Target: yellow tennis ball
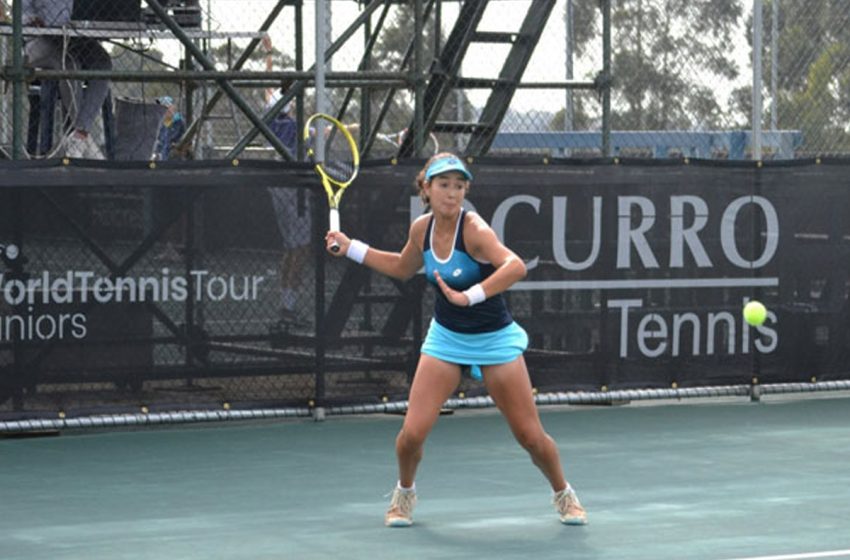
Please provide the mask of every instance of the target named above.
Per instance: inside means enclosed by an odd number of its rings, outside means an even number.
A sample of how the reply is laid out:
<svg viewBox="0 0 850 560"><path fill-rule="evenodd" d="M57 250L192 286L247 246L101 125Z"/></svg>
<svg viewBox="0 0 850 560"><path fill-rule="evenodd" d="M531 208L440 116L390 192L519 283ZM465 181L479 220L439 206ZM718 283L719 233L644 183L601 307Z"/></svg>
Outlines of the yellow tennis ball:
<svg viewBox="0 0 850 560"><path fill-rule="evenodd" d="M746 304L743 310L743 315L746 322L753 326L759 326L763 324L767 316L767 309L760 301L752 300Z"/></svg>

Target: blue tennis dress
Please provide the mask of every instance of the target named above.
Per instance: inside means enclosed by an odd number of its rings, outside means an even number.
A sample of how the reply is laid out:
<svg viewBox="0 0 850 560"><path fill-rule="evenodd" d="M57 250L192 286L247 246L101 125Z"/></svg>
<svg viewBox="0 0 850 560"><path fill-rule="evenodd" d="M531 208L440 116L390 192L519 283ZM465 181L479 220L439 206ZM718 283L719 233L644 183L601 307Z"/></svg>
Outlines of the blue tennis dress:
<svg viewBox="0 0 850 560"><path fill-rule="evenodd" d="M447 362L471 366L472 376L477 379L482 379L480 366L506 363L514 360L524 352L528 344L528 335L513 319L501 294L497 294L472 307L462 307L451 304L437 287L434 314L426 337L421 349L423 353ZM430 218L426 231L423 248L423 256L427 280L436 286L434 271L438 271L445 282L453 289L463 291L490 276L496 269L490 264L477 261L466 252L463 237L463 227L466 211L462 209L457 223L452 250L447 259L440 259L433 253L432 244L434 217Z"/></svg>

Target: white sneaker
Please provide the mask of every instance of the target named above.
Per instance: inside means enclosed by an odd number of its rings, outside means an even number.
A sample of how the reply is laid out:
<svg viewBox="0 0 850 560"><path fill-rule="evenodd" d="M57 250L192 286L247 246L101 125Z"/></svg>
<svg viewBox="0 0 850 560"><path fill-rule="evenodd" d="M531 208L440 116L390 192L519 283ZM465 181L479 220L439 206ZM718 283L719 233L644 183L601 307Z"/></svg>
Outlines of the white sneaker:
<svg viewBox="0 0 850 560"><path fill-rule="evenodd" d="M66 157L77 159L81 159L86 158L87 146L87 138L82 138L72 131L62 140L64 147Z"/></svg>
<svg viewBox="0 0 850 560"><path fill-rule="evenodd" d="M586 512L582 506L574 490L570 487L556 494L553 499L553 503L558 511L561 522L567 525L586 525L588 521Z"/></svg>
<svg viewBox="0 0 850 560"><path fill-rule="evenodd" d="M410 527L413 523L412 516L412 512L417 500L415 490L403 491L397 486L392 493L391 504L385 515L385 525L389 527Z"/></svg>
<svg viewBox="0 0 850 560"><path fill-rule="evenodd" d="M72 130L62 141L65 147L65 153L66 157L77 159L97 159L102 160L106 157L90 134L82 137Z"/></svg>

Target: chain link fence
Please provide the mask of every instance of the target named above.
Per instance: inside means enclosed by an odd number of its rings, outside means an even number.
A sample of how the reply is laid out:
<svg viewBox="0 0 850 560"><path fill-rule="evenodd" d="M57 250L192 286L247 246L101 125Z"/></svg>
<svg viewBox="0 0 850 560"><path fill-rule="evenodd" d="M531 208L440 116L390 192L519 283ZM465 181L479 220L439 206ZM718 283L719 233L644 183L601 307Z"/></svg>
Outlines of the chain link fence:
<svg viewBox="0 0 850 560"><path fill-rule="evenodd" d="M283 144L298 159L299 147L291 136L277 142L281 119L302 119L316 108L313 77L317 29L324 28L328 50L325 87L329 110L361 126L360 146L370 158L393 157L405 141L406 130L419 122L429 133L419 139L421 156L443 149L465 151L473 147L497 154L546 154L556 156L597 156L603 153L605 63L603 2L592 0L458 2L454 1L388 2L329 0L325 24L317 26L316 2L257 0L117 0L21 0L25 64L43 74L28 74L21 102L23 157L78 157L120 159L162 159L274 158ZM850 4L830 0L742 2L726 1L610 0L610 155L641 157L754 158L754 119L759 119L763 158L788 158L846 154L848 147L850 60ZM13 108L14 50L11 0L1 0L0 53L4 63L0 144L9 158L14 144ZM195 79L177 79L180 71L232 73L225 85L199 73ZM475 125L499 127L486 143L475 144ZM429 99L429 90L447 70L451 84ZM533 10L545 11L530 34L522 27ZM515 47L524 41L534 42L529 57L517 56ZM489 99L508 94L507 101L490 111ZM760 43L760 61L754 58L753 42ZM520 71L518 85L505 76ZM74 71L81 79L56 78Z"/></svg>
<svg viewBox="0 0 850 560"><path fill-rule="evenodd" d="M310 165L255 161L193 165L92 162L5 162L0 187L0 420L183 410L247 410L268 407L373 406L405 400L434 304L435 292L421 275L400 283L344 258L328 258L323 242L327 213ZM747 165L639 160L614 163L511 161L476 162L472 172L485 188L472 188L468 201L528 264L528 276L505 295L512 315L530 336L526 358L534 387L561 400L564 392L732 386L847 381L850 358L850 226L845 162L826 158L820 163ZM364 167L363 183L345 196L342 219L346 232L377 247L395 248L403 245L420 200L402 186L421 166L410 160ZM770 319L758 329L744 324L740 306L754 296L767 305ZM464 376L457 397L484 398L485 385Z"/></svg>

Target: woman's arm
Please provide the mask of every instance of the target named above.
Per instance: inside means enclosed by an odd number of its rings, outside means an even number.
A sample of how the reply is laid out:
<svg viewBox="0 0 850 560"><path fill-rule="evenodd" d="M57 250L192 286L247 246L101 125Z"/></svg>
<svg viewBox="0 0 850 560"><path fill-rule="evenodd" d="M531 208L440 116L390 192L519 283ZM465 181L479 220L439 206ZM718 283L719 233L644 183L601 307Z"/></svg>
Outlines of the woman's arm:
<svg viewBox="0 0 850 560"><path fill-rule="evenodd" d="M364 256L362 263L372 269L385 275L404 281L413 277L423 264L421 241L424 237L424 229L427 224L427 217L423 216L419 218L411 225L407 242L400 252L394 252L384 251L369 247ZM336 253L329 251L333 256L340 256L347 255L352 245L352 240L342 233L330 231L326 236L326 244L329 249L334 242L339 244L340 250Z"/></svg>
<svg viewBox="0 0 850 560"><path fill-rule="evenodd" d="M464 238L466 247L472 257L479 261L491 263L495 268L495 272L478 285L483 291L483 298L488 298L508 290L514 284L525 277L527 272L525 265L521 258L503 244L489 225L479 215L469 212L464 223ZM439 276L435 274L438 284L446 297L453 305L464 306L470 305L470 295L474 298L475 294L470 294L475 288L462 292L450 288Z"/></svg>
<svg viewBox="0 0 850 560"><path fill-rule="evenodd" d="M269 72L273 71L273 49L271 37L267 34L264 34L261 40L262 47L265 52L265 61L266 71ZM266 106L270 105L274 97L275 92L277 88L267 88L265 91L265 102Z"/></svg>

